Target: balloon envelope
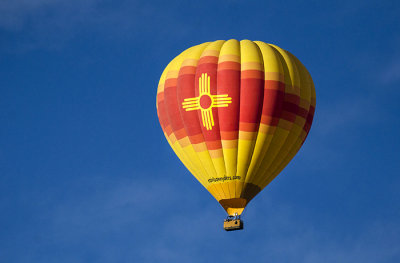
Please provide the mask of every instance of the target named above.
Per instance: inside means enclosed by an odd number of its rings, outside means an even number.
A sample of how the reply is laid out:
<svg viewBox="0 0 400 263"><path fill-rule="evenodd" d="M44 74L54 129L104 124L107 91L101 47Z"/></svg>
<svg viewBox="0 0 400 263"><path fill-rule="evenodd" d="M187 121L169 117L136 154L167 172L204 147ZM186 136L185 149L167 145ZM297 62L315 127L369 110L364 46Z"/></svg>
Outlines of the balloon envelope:
<svg viewBox="0 0 400 263"><path fill-rule="evenodd" d="M160 123L168 142L181 161L195 177L218 201L229 215L240 214L248 203L279 174L299 150L306 138L311 126L316 102L315 91L311 76L301 62L290 53L274 45L258 41L219 40L205 43L187 49L170 62L160 77L157 95L157 111Z"/></svg>

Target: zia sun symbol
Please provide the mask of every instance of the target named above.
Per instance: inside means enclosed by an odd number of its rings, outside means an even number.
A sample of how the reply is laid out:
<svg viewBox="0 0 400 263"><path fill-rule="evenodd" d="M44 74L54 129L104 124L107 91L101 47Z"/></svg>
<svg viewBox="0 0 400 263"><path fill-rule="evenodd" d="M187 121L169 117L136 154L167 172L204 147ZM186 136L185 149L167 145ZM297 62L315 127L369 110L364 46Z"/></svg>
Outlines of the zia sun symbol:
<svg viewBox="0 0 400 263"><path fill-rule="evenodd" d="M213 126L215 125L212 110L213 108L222 107L228 107L231 102L232 104L232 98L227 96L229 94L217 95L211 95L210 90L210 76L207 75L207 73L203 73L199 79L199 97L188 98L184 99L184 102L182 102L182 106L186 111L201 110L202 122L204 127L208 130L212 130Z"/></svg>

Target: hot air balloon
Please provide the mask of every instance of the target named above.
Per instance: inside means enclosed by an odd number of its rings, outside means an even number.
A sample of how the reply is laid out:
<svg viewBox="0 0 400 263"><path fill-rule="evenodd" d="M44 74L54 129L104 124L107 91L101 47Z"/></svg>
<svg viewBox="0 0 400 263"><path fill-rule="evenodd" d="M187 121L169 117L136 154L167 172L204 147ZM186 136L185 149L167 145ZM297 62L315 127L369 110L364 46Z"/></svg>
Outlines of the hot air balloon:
<svg viewBox="0 0 400 263"><path fill-rule="evenodd" d="M293 55L277 46L259 41L244 40L240 41L232 39L227 41L221 40L196 45L184 51L169 63L162 74L159 82L157 94L157 112L162 129L169 144L181 161L193 175L211 194L227 212L228 217L224 222L225 230L243 229L243 223L240 216L247 204L278 175L296 154L304 142L310 130L315 109L316 97L312 79L304 65Z"/></svg>

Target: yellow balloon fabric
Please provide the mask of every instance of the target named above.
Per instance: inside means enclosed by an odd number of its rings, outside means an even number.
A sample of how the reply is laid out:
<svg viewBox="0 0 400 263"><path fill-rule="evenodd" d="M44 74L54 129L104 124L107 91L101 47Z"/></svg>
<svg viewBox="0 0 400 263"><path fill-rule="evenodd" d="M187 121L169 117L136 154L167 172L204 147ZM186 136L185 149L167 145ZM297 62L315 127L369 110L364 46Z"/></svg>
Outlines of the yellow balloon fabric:
<svg viewBox="0 0 400 263"><path fill-rule="evenodd" d="M170 145L181 161L195 177L218 201L229 215L241 214L246 205L283 170L304 143L312 124L316 101L315 89L310 74L300 61L292 54L274 45L258 41L243 40L239 41L231 39L227 41L221 40L201 44L187 49L170 62L162 74L159 83L157 95L157 112L161 126Z"/></svg>

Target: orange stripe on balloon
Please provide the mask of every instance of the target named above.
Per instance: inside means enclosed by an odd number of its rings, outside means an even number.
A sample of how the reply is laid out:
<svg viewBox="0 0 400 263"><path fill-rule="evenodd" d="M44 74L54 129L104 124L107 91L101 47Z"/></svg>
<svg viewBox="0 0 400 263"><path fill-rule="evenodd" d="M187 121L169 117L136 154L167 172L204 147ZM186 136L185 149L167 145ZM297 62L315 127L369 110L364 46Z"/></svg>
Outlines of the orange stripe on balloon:
<svg viewBox="0 0 400 263"><path fill-rule="evenodd" d="M186 132L184 128L181 128L181 129L174 131L176 138L179 140L185 137L187 137L187 136Z"/></svg>
<svg viewBox="0 0 400 263"><path fill-rule="evenodd" d="M238 132L237 130L235 131L222 131L220 132L221 136L221 140L236 140L238 137Z"/></svg>
<svg viewBox="0 0 400 263"><path fill-rule="evenodd" d="M204 50L201 55L201 58L200 59L204 57L211 56L218 57L220 52L219 50L207 49L208 50Z"/></svg>
<svg viewBox="0 0 400 263"><path fill-rule="evenodd" d="M240 63L228 61L224 62L222 62L221 64L221 61L218 65L218 71L227 70L233 70L240 71L241 67L240 68Z"/></svg>
<svg viewBox="0 0 400 263"><path fill-rule="evenodd" d="M164 101L164 92L160 92L157 96L157 104L158 104Z"/></svg>
<svg viewBox="0 0 400 263"><path fill-rule="evenodd" d="M274 117L266 115L262 115L260 123L265 124L271 126L277 126L279 122L280 118L276 117Z"/></svg>
<svg viewBox="0 0 400 263"><path fill-rule="evenodd" d="M219 63L228 62L233 62L240 63L240 56L236 55L228 54L224 55L219 56Z"/></svg>
<svg viewBox="0 0 400 263"><path fill-rule="evenodd" d="M193 147L196 152L202 152L207 151L207 144L206 146L205 142L201 142L203 143L192 144Z"/></svg>
<svg viewBox="0 0 400 263"><path fill-rule="evenodd" d="M274 80L265 80L265 85L264 89L267 90L276 90L280 92L285 93L285 84L283 82Z"/></svg>
<svg viewBox="0 0 400 263"><path fill-rule="evenodd" d="M182 69L182 67L191 66L196 67L198 62L198 60L197 59L193 59L187 58L182 62L181 67Z"/></svg>
<svg viewBox="0 0 400 263"><path fill-rule="evenodd" d="M258 130L259 124L260 123L252 123L240 122L239 125L239 130L241 131L252 132L256 132Z"/></svg>
<svg viewBox="0 0 400 263"><path fill-rule="evenodd" d="M222 140L221 138L221 142L224 149L234 149L238 147L238 142L237 138L236 140Z"/></svg>
<svg viewBox="0 0 400 263"><path fill-rule="evenodd" d="M221 142L220 140L216 141L206 141L207 148L210 150L214 150L219 149L222 147Z"/></svg>
<svg viewBox="0 0 400 263"><path fill-rule="evenodd" d="M164 90L169 87L176 87L177 83L177 78L170 78L165 81L165 85Z"/></svg>
<svg viewBox="0 0 400 263"><path fill-rule="evenodd" d="M187 136L181 139L178 139L180 146L184 148L185 147L190 146L192 144L189 138Z"/></svg>
<svg viewBox="0 0 400 263"><path fill-rule="evenodd" d="M199 134L190 136L189 137L192 142L192 143L197 144L195 143L200 143L204 142L204 138L202 133Z"/></svg>
<svg viewBox="0 0 400 263"><path fill-rule="evenodd" d="M241 71L241 79L260 79L264 80L264 73L263 71L255 70L244 70L246 71Z"/></svg>
<svg viewBox="0 0 400 263"><path fill-rule="evenodd" d="M281 73L275 72L265 72L265 80L268 81L278 81L284 83L284 77Z"/></svg>
<svg viewBox="0 0 400 263"><path fill-rule="evenodd" d="M264 72L264 68L262 64L258 62L243 62L245 63L241 63L241 69L242 71L249 70L256 70Z"/></svg>
<svg viewBox="0 0 400 263"><path fill-rule="evenodd" d="M253 132L241 131L239 134L239 139L242 140L251 140L255 139L258 132L257 130L257 132Z"/></svg>
<svg viewBox="0 0 400 263"><path fill-rule="evenodd" d="M171 125L167 124L164 129L164 130L169 137L173 132Z"/></svg>
<svg viewBox="0 0 400 263"><path fill-rule="evenodd" d="M180 71L179 72L179 76L183 75L190 74L194 75L196 71L196 67L192 66L184 66L186 67L181 67Z"/></svg>
<svg viewBox="0 0 400 263"><path fill-rule="evenodd" d="M201 58L200 57L199 64L211 63L216 64L218 63L218 57L212 56L206 56Z"/></svg>

